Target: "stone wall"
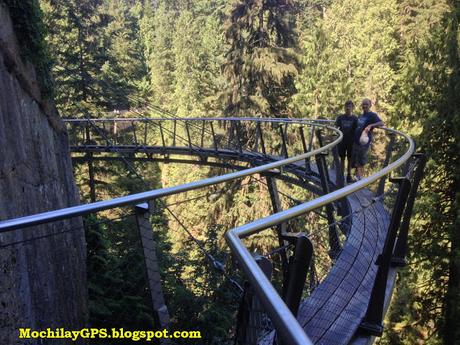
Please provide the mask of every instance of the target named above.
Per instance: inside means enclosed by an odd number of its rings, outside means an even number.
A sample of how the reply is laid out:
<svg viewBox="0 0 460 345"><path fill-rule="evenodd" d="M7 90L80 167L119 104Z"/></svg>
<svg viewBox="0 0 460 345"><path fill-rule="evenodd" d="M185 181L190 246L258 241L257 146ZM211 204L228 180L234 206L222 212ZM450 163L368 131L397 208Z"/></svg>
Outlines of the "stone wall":
<svg viewBox="0 0 460 345"><path fill-rule="evenodd" d="M79 204L78 193L73 179L71 162L68 149L67 135L52 103L41 99L40 92L33 67L21 60L19 50L8 11L4 6L0 5L0 92L0 220L9 219ZM57 328L78 329L84 327L87 319L86 251L81 219L76 218L68 221L23 229L8 233L0 234L0 344L24 344L23 340L18 339L18 327L30 327L36 329ZM49 341L53 344L68 344L69 341ZM12 245L7 245L14 242L22 242Z"/></svg>

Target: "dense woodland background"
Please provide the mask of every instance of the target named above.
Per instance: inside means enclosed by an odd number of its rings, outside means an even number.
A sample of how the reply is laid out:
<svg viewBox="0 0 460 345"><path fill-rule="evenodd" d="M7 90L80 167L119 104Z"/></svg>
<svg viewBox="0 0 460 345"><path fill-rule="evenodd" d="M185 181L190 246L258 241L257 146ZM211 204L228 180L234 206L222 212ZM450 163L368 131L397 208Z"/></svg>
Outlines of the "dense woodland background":
<svg viewBox="0 0 460 345"><path fill-rule="evenodd" d="M407 132L417 140L420 150L428 154L429 160L412 221L409 265L402 270L380 344L460 344L460 82L460 1L448 0L249 0L243 1L165 0L0 0L9 6L17 25L24 34L22 41L24 58L36 64L44 93L55 100L62 117L114 116L113 111L136 109L146 116L156 106L180 117L233 116L333 118L342 111L342 104L350 98L358 105L363 96L373 99L375 109L389 126ZM210 344L223 344L234 321L235 299L221 277L213 276L206 268L205 259L189 249L178 224L165 214L159 214L155 227L162 248L167 294L176 322L183 329L203 329ZM262 186L241 185L230 195L225 193L205 211L203 200L180 210L185 222L195 228L195 235L205 242L208 250L219 257L223 247L222 232L270 211L268 196L261 196ZM96 225L91 227L87 235L90 251L89 271L107 273L90 284L92 323L109 317L104 302L124 310L127 305L142 304L142 293L134 293L128 301L117 299L116 294L103 295L101 285L123 285L126 277L122 277L123 260L116 256L117 231L106 232ZM141 190L122 165L105 166L100 164L98 168L98 199ZM172 185L214 174L211 168L184 169L179 166L157 165L155 169L138 166L151 187ZM85 167L76 170L84 199L89 200ZM147 312L131 322L138 324L150 322ZM139 276L132 268L132 280Z"/></svg>

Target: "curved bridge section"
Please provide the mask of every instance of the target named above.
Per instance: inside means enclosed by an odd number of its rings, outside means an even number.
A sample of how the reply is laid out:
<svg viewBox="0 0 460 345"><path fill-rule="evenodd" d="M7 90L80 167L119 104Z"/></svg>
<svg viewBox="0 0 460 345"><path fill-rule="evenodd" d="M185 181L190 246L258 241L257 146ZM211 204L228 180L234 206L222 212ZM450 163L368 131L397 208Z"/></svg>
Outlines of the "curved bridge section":
<svg viewBox="0 0 460 345"><path fill-rule="evenodd" d="M389 136L385 157L374 161L374 173L361 181L345 186L335 146L341 141L341 133L324 121L280 119L229 118L223 119L138 118L134 119L67 119L71 148L75 159L80 161L121 159L129 166L130 159L220 166L236 170L231 173L173 187L154 190L128 196L1 222L0 231L4 232L75 216L80 216L111 208L132 205L256 174L265 175L274 207L272 215L228 231L225 237L251 287L245 293L246 308L240 310L236 343L241 344L271 344L275 341L285 344L363 344L382 332L382 320L394 279L394 267L404 264L407 231L413 200L423 168L423 159L414 154L414 143L409 137L397 131L384 129ZM276 229L283 258L284 287L280 297L267 276L267 265L254 257L243 244L242 239L272 228ZM277 201L276 178L303 187L316 195L314 199L298 202L297 206L283 211ZM323 215L325 221L313 231L305 229L292 234L290 223L312 212ZM325 277L317 277L314 266L329 261L330 269ZM318 238L326 239L327 248L320 248ZM292 256L283 248L290 244L294 247ZM390 172L398 176L389 182L385 179ZM264 312L255 311L256 304L262 305ZM310 278L309 288L305 288L307 273ZM396 141L399 152L394 154Z"/></svg>

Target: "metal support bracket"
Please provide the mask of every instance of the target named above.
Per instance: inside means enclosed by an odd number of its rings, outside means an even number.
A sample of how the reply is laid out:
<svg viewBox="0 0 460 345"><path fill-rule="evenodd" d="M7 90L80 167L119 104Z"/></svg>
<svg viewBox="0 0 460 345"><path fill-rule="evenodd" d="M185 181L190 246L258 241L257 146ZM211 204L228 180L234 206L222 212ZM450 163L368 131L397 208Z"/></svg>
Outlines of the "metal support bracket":
<svg viewBox="0 0 460 345"><path fill-rule="evenodd" d="M325 206L326 208L326 215L328 220L329 228L329 242L330 250L329 255L333 260L337 258L341 250L341 247L335 223L334 212L334 206L330 203ZM325 154L319 154L315 156L318 169L320 177L322 187L324 195L328 194L330 192L329 187L329 177L325 161Z"/></svg>
<svg viewBox="0 0 460 345"><path fill-rule="evenodd" d="M424 154L418 153L413 155L413 158L417 160L417 164L413 175L413 179L409 193L408 198L404 212L403 218L400 226L399 235L395 246L391 263L392 267L403 267L407 264L406 262L407 246L409 227L416 196L419 185L423 175L426 164L427 158Z"/></svg>
<svg viewBox="0 0 460 345"><path fill-rule="evenodd" d="M381 336L383 329L383 313L384 309L388 276L398 230L411 186L410 179L398 177L389 180L399 184L398 194L395 202L386 238L383 249L377 260L378 267L367 311L363 320L359 328L362 332L376 336Z"/></svg>
<svg viewBox="0 0 460 345"><path fill-rule="evenodd" d="M156 244L154 239L152 227L149 219L150 213L148 203L143 203L135 206L135 213L137 225L139 230L142 247L143 249L148 281L155 318L159 329L168 329L170 322L170 316L164 298L158 261L156 253ZM165 344L167 343L160 340L160 344Z"/></svg>
<svg viewBox="0 0 460 345"><path fill-rule="evenodd" d="M299 234L295 238L295 250L294 254L290 259L283 292L283 298L286 304L294 315L297 316L297 314L306 280L307 275L313 254L313 246L309 238L304 234Z"/></svg>

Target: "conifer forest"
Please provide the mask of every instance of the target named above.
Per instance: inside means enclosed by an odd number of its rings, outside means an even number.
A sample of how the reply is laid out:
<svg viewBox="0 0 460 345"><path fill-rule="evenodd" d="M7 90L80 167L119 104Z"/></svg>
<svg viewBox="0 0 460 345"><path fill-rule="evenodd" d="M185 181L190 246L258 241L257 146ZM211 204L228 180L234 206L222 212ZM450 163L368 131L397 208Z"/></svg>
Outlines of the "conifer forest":
<svg viewBox="0 0 460 345"><path fill-rule="evenodd" d="M10 8L11 14L24 37L19 39L23 57L34 64L43 94L54 101L62 118L169 117L188 118L241 117L334 119L341 113L347 100L354 101L356 114L360 113L361 100L368 98L385 125L409 134L428 158L424 177L420 185L410 225L407 265L400 270L390 306L385 318L385 331L375 342L382 345L460 345L460 0L65 0L0 0ZM174 328L202 331L203 340L177 344L232 344L240 297L234 281L244 285L244 276L233 268L220 275L216 262L230 267L233 261L223 235L228 230L272 213L270 196L264 182L251 177L161 199L151 220L156 241L164 293ZM149 310L142 255L133 231L135 220L122 210L110 210L84 219L86 227L89 324L93 327L114 326L147 330L154 321ZM91 165L74 163L74 174L82 202L87 203L198 180L231 171L221 167L158 162L130 161L129 153L125 158L133 170L121 161L97 160ZM305 190L283 182L278 185L283 207L293 207L293 200L312 199ZM276 236L252 236L245 242L249 248L262 253L270 252L278 244ZM281 284L280 268L275 265L272 277Z"/></svg>

